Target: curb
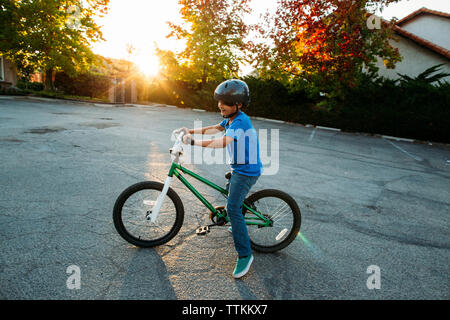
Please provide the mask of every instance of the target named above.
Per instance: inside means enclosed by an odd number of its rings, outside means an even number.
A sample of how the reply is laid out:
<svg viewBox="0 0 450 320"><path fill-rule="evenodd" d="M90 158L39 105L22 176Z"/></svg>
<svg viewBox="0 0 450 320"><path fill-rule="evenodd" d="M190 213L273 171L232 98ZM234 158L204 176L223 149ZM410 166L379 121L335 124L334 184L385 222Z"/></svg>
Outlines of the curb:
<svg viewBox="0 0 450 320"><path fill-rule="evenodd" d="M267 121L277 123L288 123L285 121L275 119L271 119L260 117L249 117L253 119Z"/></svg>
<svg viewBox="0 0 450 320"><path fill-rule="evenodd" d="M10 96L15 99L17 98L21 98L29 100L33 100L49 102L56 102L69 103L88 104L98 106L108 106L112 107L116 105L99 101L82 100L74 99L63 98L57 97L51 98L47 97L31 96L25 95L23 96Z"/></svg>
<svg viewBox="0 0 450 320"><path fill-rule="evenodd" d="M399 141L410 142L412 143L416 141L417 140L405 138L394 137L392 136L381 135L381 138L392 140Z"/></svg>
<svg viewBox="0 0 450 320"><path fill-rule="evenodd" d="M332 131L341 132L341 129L333 128L329 127L317 126L314 128L319 129Z"/></svg>
<svg viewBox="0 0 450 320"><path fill-rule="evenodd" d="M94 106L101 107L113 107L116 105L110 104L105 104L93 103Z"/></svg>

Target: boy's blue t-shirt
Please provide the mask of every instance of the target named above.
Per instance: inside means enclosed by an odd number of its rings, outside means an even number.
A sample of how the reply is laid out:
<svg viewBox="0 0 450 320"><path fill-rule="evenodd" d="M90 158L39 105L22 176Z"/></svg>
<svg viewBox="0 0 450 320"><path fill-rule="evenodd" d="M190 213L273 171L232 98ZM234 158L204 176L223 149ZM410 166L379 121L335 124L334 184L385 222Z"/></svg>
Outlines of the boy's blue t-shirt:
<svg viewBox="0 0 450 320"><path fill-rule="evenodd" d="M227 145L227 149L232 170L238 173L249 176L257 176L261 175L263 169L260 157L259 142L257 134L251 123L250 119L246 114L241 111L240 110L230 125L228 119L223 120L220 124L225 130L225 136L231 137L235 140Z"/></svg>

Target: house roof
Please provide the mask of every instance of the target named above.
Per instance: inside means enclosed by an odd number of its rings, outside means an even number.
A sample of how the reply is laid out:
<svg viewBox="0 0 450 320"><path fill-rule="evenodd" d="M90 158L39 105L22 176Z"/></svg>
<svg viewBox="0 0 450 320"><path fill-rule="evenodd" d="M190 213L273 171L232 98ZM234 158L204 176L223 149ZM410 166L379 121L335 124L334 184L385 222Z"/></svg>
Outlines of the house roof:
<svg viewBox="0 0 450 320"><path fill-rule="evenodd" d="M417 10L400 20L396 22L393 29L396 33L413 41L420 45L429 49L441 55L442 55L448 59L450 59L450 50L437 45L404 29L400 26L409 21L420 15L425 14L429 14L437 16L445 17L450 19L450 14L434 10L431 10L424 7L418 10Z"/></svg>
<svg viewBox="0 0 450 320"><path fill-rule="evenodd" d="M450 18L450 14L444 12L433 10L428 9L424 7L422 7L396 22L396 25L399 26L416 17L417 16L424 14L429 14L446 18Z"/></svg>

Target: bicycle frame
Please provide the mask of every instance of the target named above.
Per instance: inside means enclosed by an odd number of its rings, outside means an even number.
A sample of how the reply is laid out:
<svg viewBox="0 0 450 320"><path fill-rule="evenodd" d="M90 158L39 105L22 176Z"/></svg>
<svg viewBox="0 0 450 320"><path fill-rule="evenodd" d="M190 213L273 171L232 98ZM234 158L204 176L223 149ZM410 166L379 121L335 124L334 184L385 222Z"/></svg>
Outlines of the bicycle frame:
<svg viewBox="0 0 450 320"><path fill-rule="evenodd" d="M227 197L228 195L228 191L208 180L182 166L179 162L179 157L183 150L181 143L184 133L181 133L177 138L173 148L169 151L173 157L173 161L167 177L165 181L163 189L156 202L156 203L151 211L150 218L152 222L156 221L158 214L171 183L171 181L174 175L217 217L225 219L225 221L230 222L229 218L220 212L207 200L181 175L180 171L189 175L221 193ZM272 226L272 221L268 219L258 212L249 207L244 202L243 207L255 215L255 217L245 217L246 225L257 225L261 227Z"/></svg>
<svg viewBox="0 0 450 320"><path fill-rule="evenodd" d="M187 174L225 195L228 196L228 191L212 182L189 170L179 164L179 163L173 162L169 171L168 177L173 177L174 174L196 197L215 215L220 218L224 218L228 223L230 219L226 216L224 216L206 199L194 188L180 172ZM246 223L248 225L257 225L262 227L266 227L271 225L271 221L263 216L258 212L247 206L244 202L243 206L257 217L245 217Z"/></svg>

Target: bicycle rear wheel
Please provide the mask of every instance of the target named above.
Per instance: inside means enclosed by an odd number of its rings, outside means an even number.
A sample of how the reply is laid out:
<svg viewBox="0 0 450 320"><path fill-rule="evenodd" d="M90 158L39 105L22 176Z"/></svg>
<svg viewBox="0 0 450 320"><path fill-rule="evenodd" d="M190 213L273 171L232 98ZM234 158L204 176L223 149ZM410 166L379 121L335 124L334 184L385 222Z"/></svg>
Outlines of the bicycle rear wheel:
<svg viewBox="0 0 450 320"><path fill-rule="evenodd" d="M135 184L129 187L122 192L117 199L113 211L113 217L114 225L120 236L130 243L140 247L151 247L163 244L171 240L179 231L183 223L184 217L184 208L181 200L177 194L170 188L169 188L156 221L152 222L147 218L156 203L158 197L165 185L159 182L147 181Z"/></svg>
<svg viewBox="0 0 450 320"><path fill-rule="evenodd" d="M267 189L258 191L248 197L245 201L246 204L272 221L272 226L266 227L262 227L254 225L247 225L252 248L257 251L265 253L271 253L282 249L289 245L296 237L300 229L301 223L301 213L297 203L292 197L283 191L272 189ZM256 217L257 216L245 209L246 218Z"/></svg>

